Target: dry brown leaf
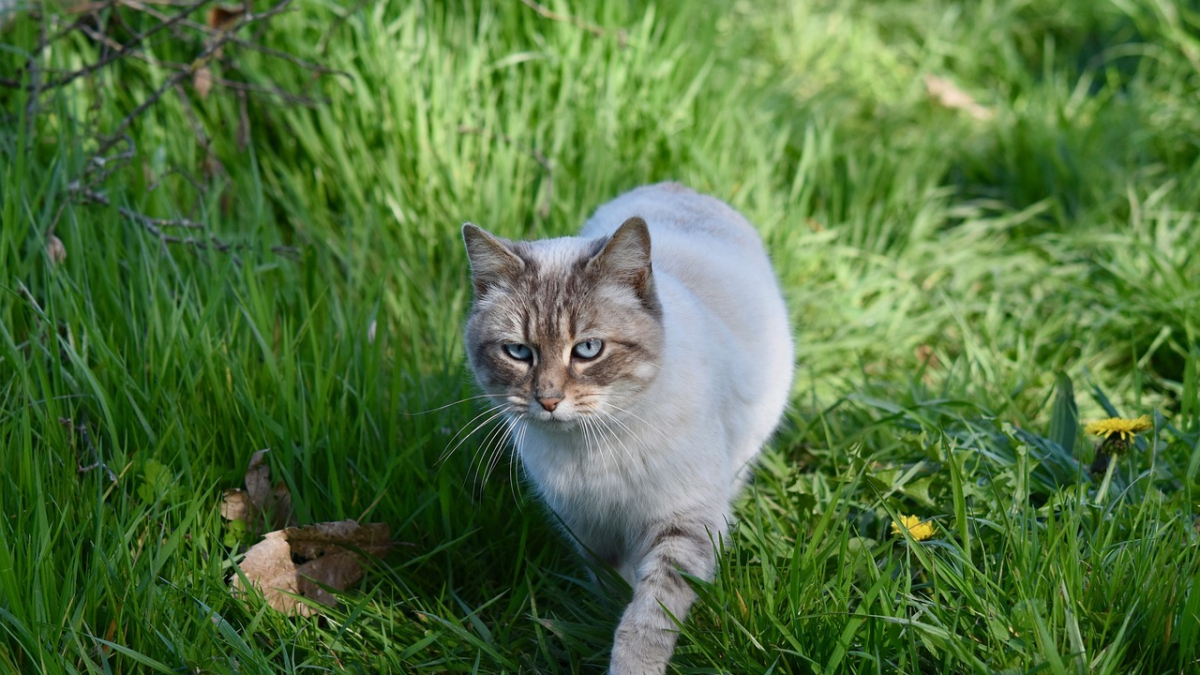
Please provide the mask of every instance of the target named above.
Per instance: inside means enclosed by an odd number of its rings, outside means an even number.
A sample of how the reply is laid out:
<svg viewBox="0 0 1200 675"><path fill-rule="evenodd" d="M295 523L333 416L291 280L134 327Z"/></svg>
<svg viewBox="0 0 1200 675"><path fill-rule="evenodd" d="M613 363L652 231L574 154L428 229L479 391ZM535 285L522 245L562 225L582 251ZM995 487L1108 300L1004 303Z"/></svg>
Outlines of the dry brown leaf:
<svg viewBox="0 0 1200 675"><path fill-rule="evenodd" d="M920 364L932 370L941 369L941 364L940 360L932 347L926 344L920 344L914 350L914 354Z"/></svg>
<svg viewBox="0 0 1200 675"><path fill-rule="evenodd" d="M278 529L296 526L298 523L293 512L291 495L286 483L280 481L272 488L272 503L268 510L271 515L272 526Z"/></svg>
<svg viewBox="0 0 1200 675"><path fill-rule="evenodd" d="M207 98L213 86L213 79L211 71L207 64L203 64L194 70L193 75L193 85L202 100Z"/></svg>
<svg viewBox="0 0 1200 675"><path fill-rule="evenodd" d="M229 7L215 6L209 9L207 16L207 25L216 32L209 35L206 44L213 44L219 39L219 35L235 29L246 12L245 6L233 6ZM213 58L220 59L224 57L224 46L219 46L213 53Z"/></svg>
<svg viewBox="0 0 1200 675"><path fill-rule="evenodd" d="M253 454L244 477L246 487L245 491L238 489L225 490L221 506L222 515L228 520L241 520L245 522L249 531L255 534L262 532L268 526L278 530L295 526L296 522L292 510L291 496L286 484L281 481L272 486L269 466L265 460L265 456L269 449L262 449ZM268 515L270 523L264 522Z"/></svg>
<svg viewBox="0 0 1200 675"><path fill-rule="evenodd" d="M244 583L248 582L259 590L270 607L283 613L310 616L319 610L295 596L301 596L330 607L336 606L336 598L323 587L344 591L363 577L362 552L379 557L390 548L388 525L381 523L361 525L351 519L271 532L249 550L239 566L245 579L238 575L233 578L233 594L244 594Z"/></svg>
<svg viewBox="0 0 1200 675"><path fill-rule="evenodd" d="M946 108L964 111L976 119L983 121L989 120L995 117L994 111L979 104L972 97L950 81L930 74L925 74L924 79L928 95L936 102Z"/></svg>
<svg viewBox="0 0 1200 675"><path fill-rule="evenodd" d="M253 453L244 477L247 492L251 501L258 510L264 510L268 505L271 498L270 468L264 458L270 449L263 449Z"/></svg>
<svg viewBox="0 0 1200 675"><path fill-rule="evenodd" d="M256 511L247 493L240 489L229 489L224 491L221 506L221 516L227 520L241 520L249 525L254 519Z"/></svg>
<svg viewBox="0 0 1200 675"><path fill-rule="evenodd" d="M67 256L67 252L61 240L55 234L50 234L47 240L46 247L46 252L52 266L56 266L64 262Z"/></svg>
<svg viewBox="0 0 1200 675"><path fill-rule="evenodd" d="M217 5L210 8L207 17L207 22L210 27L215 29L224 31L233 28L236 24L245 14L245 6L239 5L240 6L225 7Z"/></svg>

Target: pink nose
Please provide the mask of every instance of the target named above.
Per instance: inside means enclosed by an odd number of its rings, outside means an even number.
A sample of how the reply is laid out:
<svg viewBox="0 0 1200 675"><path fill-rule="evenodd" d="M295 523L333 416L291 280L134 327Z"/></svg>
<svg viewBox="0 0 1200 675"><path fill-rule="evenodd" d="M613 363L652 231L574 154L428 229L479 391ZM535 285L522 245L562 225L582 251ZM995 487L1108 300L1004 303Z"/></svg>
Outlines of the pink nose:
<svg viewBox="0 0 1200 675"><path fill-rule="evenodd" d="M538 397L537 400L539 403L546 411L553 412L563 397Z"/></svg>

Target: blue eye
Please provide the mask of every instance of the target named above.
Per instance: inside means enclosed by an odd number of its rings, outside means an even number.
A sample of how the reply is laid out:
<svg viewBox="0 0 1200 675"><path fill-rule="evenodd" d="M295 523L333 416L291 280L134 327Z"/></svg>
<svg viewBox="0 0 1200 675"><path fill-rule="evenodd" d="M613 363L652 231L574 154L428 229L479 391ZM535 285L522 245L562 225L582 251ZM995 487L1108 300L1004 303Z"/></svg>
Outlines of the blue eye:
<svg viewBox="0 0 1200 675"><path fill-rule="evenodd" d="M602 350L603 346L603 342L598 339L589 339L575 345L573 349L573 354L580 359L589 360L598 356Z"/></svg>
<svg viewBox="0 0 1200 675"><path fill-rule="evenodd" d="M523 361L530 361L532 358L532 351L527 345L521 344L510 343L503 345L503 349L508 356L516 360Z"/></svg>

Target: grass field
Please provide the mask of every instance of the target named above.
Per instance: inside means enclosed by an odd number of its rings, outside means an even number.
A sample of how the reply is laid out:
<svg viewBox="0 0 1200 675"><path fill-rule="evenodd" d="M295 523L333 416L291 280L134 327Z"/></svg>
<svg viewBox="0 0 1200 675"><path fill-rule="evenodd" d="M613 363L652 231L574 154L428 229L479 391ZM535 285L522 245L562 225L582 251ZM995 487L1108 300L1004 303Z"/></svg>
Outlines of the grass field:
<svg viewBox="0 0 1200 675"><path fill-rule="evenodd" d="M695 582L702 599L684 625L672 671L683 673L1200 673L1200 10L1193 1L1071 0L571 3L306 0L237 35L336 72L317 75L301 62L229 43L217 77L307 95L313 104L217 84L206 97L186 78L121 130L121 121L204 48L193 32L144 41L131 56L40 95L0 85L0 673L601 672L624 598L600 594L506 457L486 472L491 428L479 429L460 338L470 293L459 228L468 219L511 238L571 234L595 206L638 184L674 178L730 201L760 227L787 293L799 354L791 410L736 512L740 520L713 584ZM251 454L264 447L303 524L348 518L388 523L399 545L320 618L286 617L228 591L234 562L251 540L220 518L221 492L239 486ZM44 32L57 40L34 59L45 78L95 62L103 53L95 34L65 33L73 14L24 11L0 25L0 77L32 82L24 65ZM1096 440L1082 423L1110 416L1150 415L1154 425L1103 476L1090 474ZM113 39L127 37L148 15L130 6L100 12ZM891 531L900 515L932 519L936 532L924 542ZM117 130L127 138L102 156L132 153L105 177L97 139ZM90 200L78 190L81 176L101 177ZM976 106L937 95L947 81ZM208 244L165 243L155 231ZM184 216L204 228L169 227Z"/></svg>

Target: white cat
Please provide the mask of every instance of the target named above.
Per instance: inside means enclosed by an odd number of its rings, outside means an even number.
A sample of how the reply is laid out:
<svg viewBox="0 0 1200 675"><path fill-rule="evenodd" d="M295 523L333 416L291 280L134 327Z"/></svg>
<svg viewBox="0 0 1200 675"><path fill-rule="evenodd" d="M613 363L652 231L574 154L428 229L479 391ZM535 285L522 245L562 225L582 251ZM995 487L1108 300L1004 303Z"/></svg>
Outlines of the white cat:
<svg viewBox="0 0 1200 675"><path fill-rule="evenodd" d="M541 497L569 529L584 554L614 566L635 591L615 634L610 671L613 675L664 674L675 645L677 627L696 597L679 572L711 579L715 565L715 550L731 523L730 506L784 410L793 375L793 348L786 307L762 243L753 227L727 204L673 182L638 188L600 207L576 237L524 242L503 241L468 223L463 229L476 295L465 333L469 362L480 384L509 419L521 461Z"/></svg>

